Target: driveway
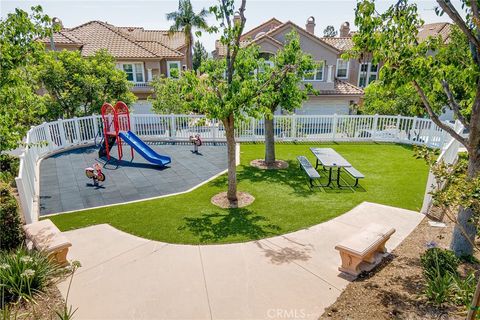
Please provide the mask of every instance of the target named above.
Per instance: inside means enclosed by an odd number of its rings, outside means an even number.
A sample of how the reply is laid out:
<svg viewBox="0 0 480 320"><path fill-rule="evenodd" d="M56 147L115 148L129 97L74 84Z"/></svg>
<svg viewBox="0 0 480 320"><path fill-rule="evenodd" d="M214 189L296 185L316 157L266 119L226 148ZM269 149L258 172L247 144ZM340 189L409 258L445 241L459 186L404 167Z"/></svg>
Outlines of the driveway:
<svg viewBox="0 0 480 320"><path fill-rule="evenodd" d="M417 212L365 202L350 211L330 221L289 234L251 242L221 245L176 245L147 240L120 231L106 224L65 232L73 245L69 253L69 259L79 260L82 264L74 278L68 302L78 309L75 319L316 319L322 314L324 309L333 303L352 279L338 272L340 257L334 246L344 238L371 222L381 223L395 228L396 232L386 245L390 252L407 237L425 216ZM65 297L68 281L59 284L59 288Z"/></svg>

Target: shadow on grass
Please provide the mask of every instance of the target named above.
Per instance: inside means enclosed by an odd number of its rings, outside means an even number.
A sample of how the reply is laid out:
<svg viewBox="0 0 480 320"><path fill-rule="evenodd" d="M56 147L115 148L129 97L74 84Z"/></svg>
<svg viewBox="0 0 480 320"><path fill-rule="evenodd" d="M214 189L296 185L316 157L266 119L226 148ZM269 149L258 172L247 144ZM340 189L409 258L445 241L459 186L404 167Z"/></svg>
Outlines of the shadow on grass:
<svg viewBox="0 0 480 320"><path fill-rule="evenodd" d="M240 181L247 181L251 183L264 182L271 184L282 184L290 187L296 195L303 196L308 196L312 194L313 190L310 191L308 179L299 167L297 161L287 160L288 168L276 170L267 170L261 169L248 165L243 165L241 170L237 171L237 179ZM227 177L223 175L223 177L212 182L217 187L225 186L227 182Z"/></svg>
<svg viewBox="0 0 480 320"><path fill-rule="evenodd" d="M268 219L249 210L244 208L237 209L228 209L224 212L205 213L200 217L184 217L185 225L179 228L179 230L187 230L197 236L201 242L214 242L236 236L240 236L252 240L264 238L271 235L277 234L281 229L276 225L269 223Z"/></svg>

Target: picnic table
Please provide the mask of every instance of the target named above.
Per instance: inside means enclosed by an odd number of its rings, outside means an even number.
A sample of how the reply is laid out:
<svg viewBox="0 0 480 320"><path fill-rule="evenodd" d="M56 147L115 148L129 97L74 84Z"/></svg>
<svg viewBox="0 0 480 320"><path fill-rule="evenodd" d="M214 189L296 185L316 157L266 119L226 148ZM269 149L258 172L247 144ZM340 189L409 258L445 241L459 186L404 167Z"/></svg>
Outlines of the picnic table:
<svg viewBox="0 0 480 320"><path fill-rule="evenodd" d="M336 181L338 186L340 187L340 174L341 168L348 168L353 166L350 163L332 148L310 148L311 152L315 155L316 159L316 163L315 168L317 169L320 164L322 165L324 169L329 169L329 175L327 187L330 186L333 180L333 169L336 168L337 170Z"/></svg>

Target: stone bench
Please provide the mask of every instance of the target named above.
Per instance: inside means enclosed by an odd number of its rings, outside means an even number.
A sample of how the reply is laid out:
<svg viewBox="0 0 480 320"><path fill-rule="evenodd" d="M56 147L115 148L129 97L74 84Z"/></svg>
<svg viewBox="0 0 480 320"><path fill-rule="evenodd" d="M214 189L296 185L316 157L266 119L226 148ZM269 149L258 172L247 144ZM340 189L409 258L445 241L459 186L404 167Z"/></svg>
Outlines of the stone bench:
<svg viewBox="0 0 480 320"><path fill-rule="evenodd" d="M27 238L37 250L45 252L49 257L60 265L64 265L68 264L67 257L68 249L71 245L70 241L60 231L53 223L50 219L43 220L23 226Z"/></svg>
<svg viewBox="0 0 480 320"><path fill-rule="evenodd" d="M335 249L339 251L342 262L339 271L355 276L359 275L361 271L359 267L362 262L365 262L371 264L375 264L376 260L378 254L382 254L386 252L385 243L390 239L391 235L395 232L394 228L384 226L373 223L367 226L355 234L344 240L335 246Z"/></svg>

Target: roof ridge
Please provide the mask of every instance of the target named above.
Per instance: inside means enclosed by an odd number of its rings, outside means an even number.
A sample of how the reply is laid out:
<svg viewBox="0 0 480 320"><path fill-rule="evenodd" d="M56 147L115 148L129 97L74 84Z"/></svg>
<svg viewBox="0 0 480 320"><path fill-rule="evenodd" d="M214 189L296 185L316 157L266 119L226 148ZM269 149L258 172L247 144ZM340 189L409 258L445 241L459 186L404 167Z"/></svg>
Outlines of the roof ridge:
<svg viewBox="0 0 480 320"><path fill-rule="evenodd" d="M115 29L115 28L119 28L117 27L112 25L112 26L107 23L105 23L97 21L97 22L111 31L122 37L133 44L136 45L141 48L153 55L155 57L159 57L157 54L151 51L143 46L139 44L138 44L136 40L135 41L131 39L121 32Z"/></svg>
<svg viewBox="0 0 480 320"><path fill-rule="evenodd" d="M271 22L276 22L280 23L280 25L284 23L278 19L274 17L273 17L268 20L253 28L249 30L242 35L240 36L242 37L248 34L257 29L261 28L261 27L266 25ZM269 31L267 33L271 31L269 29ZM275 29L274 27L272 30Z"/></svg>
<svg viewBox="0 0 480 320"><path fill-rule="evenodd" d="M307 34L318 40L322 43L334 50L336 51L334 52L338 52L342 51L327 42L323 40L319 37L314 34L312 34L307 31L303 28L296 24L290 20L289 20L284 23L283 23L277 27L272 29L265 34L271 34L289 24L290 24L299 29L306 34Z"/></svg>

